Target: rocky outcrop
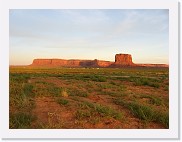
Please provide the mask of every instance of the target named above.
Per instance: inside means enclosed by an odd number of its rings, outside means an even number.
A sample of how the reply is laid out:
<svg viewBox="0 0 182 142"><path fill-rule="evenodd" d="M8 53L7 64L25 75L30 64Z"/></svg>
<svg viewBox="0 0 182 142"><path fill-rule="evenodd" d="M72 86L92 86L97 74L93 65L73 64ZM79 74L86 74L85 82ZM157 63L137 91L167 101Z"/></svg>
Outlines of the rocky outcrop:
<svg viewBox="0 0 182 142"><path fill-rule="evenodd" d="M103 61L95 59L96 60L81 60L73 59L69 60L61 59L34 59L32 64L30 65L33 66L47 66L47 67L51 66L56 67L56 66L65 67L107 67L111 65L112 63L113 65L113 62L107 61Z"/></svg>
<svg viewBox="0 0 182 142"><path fill-rule="evenodd" d="M96 68L103 67L112 67L116 68L125 67L168 67L168 65L162 64L134 64L132 60L132 56L129 54L116 54L115 57L115 62L106 61L102 60L96 60L98 59L92 60L86 60L72 59L68 60L62 59L34 59L32 64L30 65L33 66L38 66L55 67L98 67Z"/></svg>
<svg viewBox="0 0 182 142"><path fill-rule="evenodd" d="M95 59L94 61L97 66L100 67L107 67L111 66L114 62L107 61L99 60Z"/></svg>
<svg viewBox="0 0 182 142"><path fill-rule="evenodd" d="M115 65L129 66L131 66L135 64L132 62L132 56L129 54L116 54L115 57Z"/></svg>

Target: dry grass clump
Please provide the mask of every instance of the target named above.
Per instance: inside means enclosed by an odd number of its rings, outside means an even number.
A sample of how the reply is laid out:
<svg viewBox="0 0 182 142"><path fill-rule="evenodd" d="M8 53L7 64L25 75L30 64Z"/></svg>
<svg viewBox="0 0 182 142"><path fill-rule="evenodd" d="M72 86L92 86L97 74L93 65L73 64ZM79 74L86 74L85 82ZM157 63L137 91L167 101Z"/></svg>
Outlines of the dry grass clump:
<svg viewBox="0 0 182 142"><path fill-rule="evenodd" d="M61 92L61 96L67 98L69 96L66 90L64 88Z"/></svg>

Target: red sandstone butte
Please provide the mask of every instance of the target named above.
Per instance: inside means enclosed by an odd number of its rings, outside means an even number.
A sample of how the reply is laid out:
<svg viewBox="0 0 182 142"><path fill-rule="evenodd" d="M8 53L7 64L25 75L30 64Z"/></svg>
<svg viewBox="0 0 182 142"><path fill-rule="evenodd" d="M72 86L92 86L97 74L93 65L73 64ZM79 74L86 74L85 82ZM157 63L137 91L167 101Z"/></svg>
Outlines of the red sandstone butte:
<svg viewBox="0 0 182 142"><path fill-rule="evenodd" d="M132 56L129 54L116 54L115 57L115 65L120 65L127 66L131 66L135 64L132 62Z"/></svg>

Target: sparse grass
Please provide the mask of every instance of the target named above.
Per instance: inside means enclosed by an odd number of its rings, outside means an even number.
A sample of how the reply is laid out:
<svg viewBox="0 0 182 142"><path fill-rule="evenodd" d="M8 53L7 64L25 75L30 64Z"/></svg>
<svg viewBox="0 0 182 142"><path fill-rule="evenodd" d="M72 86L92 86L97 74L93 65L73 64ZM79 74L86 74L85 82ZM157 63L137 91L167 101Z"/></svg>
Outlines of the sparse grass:
<svg viewBox="0 0 182 142"><path fill-rule="evenodd" d="M108 80L103 76L97 76L97 80L96 81L102 82L106 82ZM94 81L95 81L95 80L94 79Z"/></svg>
<svg viewBox="0 0 182 142"><path fill-rule="evenodd" d="M29 83L24 83L22 87L23 87L23 92L25 95L30 97L31 96L35 97L34 96L35 94L33 92L33 85Z"/></svg>
<svg viewBox="0 0 182 142"><path fill-rule="evenodd" d="M101 122L101 118L99 117L93 117L94 118L90 119L90 122L95 125Z"/></svg>
<svg viewBox="0 0 182 142"><path fill-rule="evenodd" d="M107 84L98 84L98 87L104 89L109 89L113 87L113 85Z"/></svg>
<svg viewBox="0 0 182 142"><path fill-rule="evenodd" d="M27 82L30 78L30 74L24 74L20 73L22 74L10 74L10 110L11 110L12 107L14 110L18 110L15 113L11 112L10 112L10 116L9 121L10 121L9 126L11 128L16 129L30 128L31 123L35 118L36 117L32 116L31 111L35 106L34 97L35 95L33 91L33 85Z"/></svg>
<svg viewBox="0 0 182 142"><path fill-rule="evenodd" d="M136 102L127 102L123 100L119 99L120 100L115 100L115 103L119 105L125 106L126 108L130 109L131 112L136 116L142 120L151 121L153 121L158 122L162 124L167 128L169 128L169 118L168 113L166 113L159 111L156 110L151 108L151 107L145 105L139 104Z"/></svg>
<svg viewBox="0 0 182 142"><path fill-rule="evenodd" d="M30 80L30 74L22 73L11 73L10 76L10 81L20 83L24 83L22 82L26 83L29 78Z"/></svg>
<svg viewBox="0 0 182 142"><path fill-rule="evenodd" d="M40 122L39 123L36 127L38 129L63 129L64 127L64 122L60 122L55 124L47 123L49 124Z"/></svg>
<svg viewBox="0 0 182 142"><path fill-rule="evenodd" d="M131 76L130 81L134 82L135 85L140 86L144 85L145 86L150 86L155 88L159 88L160 86L158 82L161 82L159 80L152 78L137 77L132 77Z"/></svg>
<svg viewBox="0 0 182 142"><path fill-rule="evenodd" d="M34 96L35 95L33 92L33 85L29 83L27 83L30 76L26 74L21 74L23 75L18 74L16 75L14 74L9 76L11 77L10 81L10 111L13 107L14 110L17 110L16 113L10 112L10 123L9 127L12 128L22 128L29 127L28 125L32 117L31 112L31 110L35 107ZM24 113L25 112L27 113ZM21 123L23 124L20 124Z"/></svg>
<svg viewBox="0 0 182 142"><path fill-rule="evenodd" d="M85 119L86 118L90 118L92 115L91 111L85 110L77 110L75 114L76 119L81 120Z"/></svg>
<svg viewBox="0 0 182 142"><path fill-rule="evenodd" d="M99 104L95 105L95 108L94 109L103 117L107 117L108 116L119 120L122 119L123 115L122 113L115 110L110 107L103 106Z"/></svg>
<svg viewBox="0 0 182 142"><path fill-rule="evenodd" d="M10 118L10 127L9 125L10 129L23 129L30 128L31 123L35 118L31 115L27 113L20 112L18 113L12 114Z"/></svg>
<svg viewBox="0 0 182 142"><path fill-rule="evenodd" d="M85 91L80 90L76 89L72 90L74 89L70 90L69 91L70 96L75 96L84 97L88 97L89 94Z"/></svg>
<svg viewBox="0 0 182 142"><path fill-rule="evenodd" d="M117 83L113 81L111 81L110 84L115 85L117 85Z"/></svg>
<svg viewBox="0 0 182 142"><path fill-rule="evenodd" d="M151 95L140 95L140 98L148 98L149 100L148 104L149 103L150 104L157 105L161 105L162 104L162 100L159 98L155 96Z"/></svg>
<svg viewBox="0 0 182 142"><path fill-rule="evenodd" d="M169 91L169 86L165 86L164 90L167 91Z"/></svg>
<svg viewBox="0 0 182 142"><path fill-rule="evenodd" d="M85 108L87 109L90 108L94 108L94 103L88 102L89 101L85 101L81 103L78 105L82 108L86 107Z"/></svg>
<svg viewBox="0 0 182 142"><path fill-rule="evenodd" d="M56 97L61 95L61 88L60 88L56 86L52 83L37 82L34 84L34 88L33 90L36 94L36 96L54 96Z"/></svg>
<svg viewBox="0 0 182 142"><path fill-rule="evenodd" d="M84 102L79 105L81 107L79 108L85 109L89 110L87 109L91 108L91 111L97 112L101 117L110 117L120 120L122 119L123 115L122 113L115 110L110 107L101 105L102 104L97 104L84 101Z"/></svg>
<svg viewBox="0 0 182 142"><path fill-rule="evenodd" d="M105 76L98 74L100 75L95 74L91 74L87 73L88 74L67 74L57 76L61 79L69 80L72 79L70 80L74 79L72 80L76 79L74 80L90 81L102 82L106 82L107 80Z"/></svg>
<svg viewBox="0 0 182 142"><path fill-rule="evenodd" d="M163 124L167 129L169 126L169 101L168 94L169 82L168 69L152 68L121 68L123 69L103 68L98 69L90 68L39 68L23 67L11 68L10 69L10 128L31 128L31 123L34 127L43 129L62 128L87 128L89 125L91 129L103 125L103 128L125 128L125 119L126 123L130 116L139 118L139 124L144 124L148 128L147 122L151 122L156 123L157 128ZM46 120L40 119L41 115L37 114L39 117L34 121L32 112L34 113L33 109L37 109L35 102L37 98L45 99L45 103L49 104L58 103L58 110L65 106L60 115L59 112L54 116L47 116ZM124 107L131 111L128 117L123 118L123 114L126 114ZM62 116L65 112L72 119L68 119ZM50 101L46 97L51 98ZM72 115L69 111L73 111ZM148 95L152 93L155 95ZM44 101L40 102L44 104ZM48 124L47 120L50 120ZM39 125L40 121L42 125ZM121 105L122 107L116 106ZM48 108L47 110L52 111Z"/></svg>
<svg viewBox="0 0 182 142"><path fill-rule="evenodd" d="M70 102L69 101L65 99L60 98L56 100L58 101L57 102L61 105L66 105Z"/></svg>
<svg viewBox="0 0 182 142"><path fill-rule="evenodd" d="M118 88L119 92L120 90L121 92L126 90L126 86L122 85L119 85Z"/></svg>

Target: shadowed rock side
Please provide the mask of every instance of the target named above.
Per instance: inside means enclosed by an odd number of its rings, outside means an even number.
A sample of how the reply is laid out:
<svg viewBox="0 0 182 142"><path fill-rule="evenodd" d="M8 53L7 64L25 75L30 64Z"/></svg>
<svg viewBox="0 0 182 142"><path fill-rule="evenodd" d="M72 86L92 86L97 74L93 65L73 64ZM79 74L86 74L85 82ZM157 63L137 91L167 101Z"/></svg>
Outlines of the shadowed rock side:
<svg viewBox="0 0 182 142"><path fill-rule="evenodd" d="M129 54L116 54L115 57L115 62L100 60L94 59L96 60L86 60L72 59L68 60L62 59L34 59L32 64L30 65L33 66L37 66L54 67L117 67L115 68L122 67L127 67L125 66L132 67L164 67L168 67L168 65L164 64L134 64L132 60L132 56Z"/></svg>

